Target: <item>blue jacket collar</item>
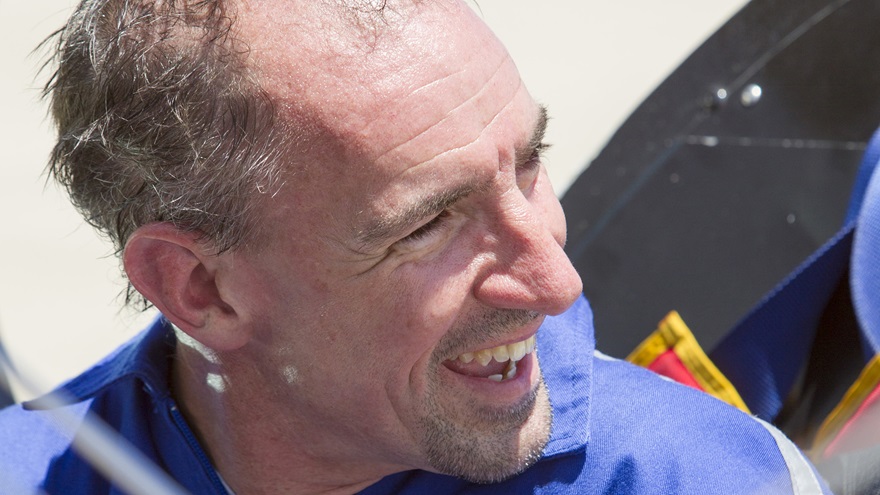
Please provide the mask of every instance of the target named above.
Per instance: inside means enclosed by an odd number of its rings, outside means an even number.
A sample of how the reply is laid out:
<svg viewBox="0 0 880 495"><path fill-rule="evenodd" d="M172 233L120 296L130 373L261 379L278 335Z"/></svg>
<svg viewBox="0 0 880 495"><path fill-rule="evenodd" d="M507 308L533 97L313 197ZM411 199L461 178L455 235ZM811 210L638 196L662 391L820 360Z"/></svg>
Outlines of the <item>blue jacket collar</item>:
<svg viewBox="0 0 880 495"><path fill-rule="evenodd" d="M561 315L547 318L538 334L538 353L544 378L553 408L553 423L550 441L545 449L545 458L584 449L590 437L590 414L593 361L595 346L592 312L585 298L581 296L570 309Z"/></svg>
<svg viewBox="0 0 880 495"><path fill-rule="evenodd" d="M144 388L154 401L162 400L170 395L169 381L170 365L169 359L173 356L176 339L170 325L165 318L159 315L146 330L104 358L86 372L74 378L62 386L67 399L77 402L88 400L117 383L129 379L136 379L144 383ZM25 403L26 407L40 408L38 399Z"/></svg>

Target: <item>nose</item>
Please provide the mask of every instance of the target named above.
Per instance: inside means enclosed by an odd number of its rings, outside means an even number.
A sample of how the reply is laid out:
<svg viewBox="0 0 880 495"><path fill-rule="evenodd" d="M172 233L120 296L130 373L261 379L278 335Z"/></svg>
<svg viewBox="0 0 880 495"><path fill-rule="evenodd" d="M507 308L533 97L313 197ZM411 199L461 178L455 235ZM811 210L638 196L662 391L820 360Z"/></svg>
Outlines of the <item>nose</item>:
<svg viewBox="0 0 880 495"><path fill-rule="evenodd" d="M561 206L553 193L543 201L530 201L517 193L499 205L499 209L486 237L487 262L474 287L474 295L480 301L492 307L531 310L550 315L560 314L573 304L582 292L582 281L563 250L565 239L565 222Z"/></svg>

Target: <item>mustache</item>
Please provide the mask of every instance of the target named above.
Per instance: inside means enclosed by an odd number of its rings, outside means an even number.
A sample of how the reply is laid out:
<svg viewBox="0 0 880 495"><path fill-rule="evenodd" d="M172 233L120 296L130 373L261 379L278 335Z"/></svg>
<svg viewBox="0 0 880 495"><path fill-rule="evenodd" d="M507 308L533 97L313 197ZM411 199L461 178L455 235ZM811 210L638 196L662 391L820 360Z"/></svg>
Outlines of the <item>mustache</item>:
<svg viewBox="0 0 880 495"><path fill-rule="evenodd" d="M544 315L536 311L509 309L492 309L468 318L449 333L439 342L434 355L440 360L450 358L468 350L472 350L477 346L488 340L494 340L509 334L515 328L528 324Z"/></svg>

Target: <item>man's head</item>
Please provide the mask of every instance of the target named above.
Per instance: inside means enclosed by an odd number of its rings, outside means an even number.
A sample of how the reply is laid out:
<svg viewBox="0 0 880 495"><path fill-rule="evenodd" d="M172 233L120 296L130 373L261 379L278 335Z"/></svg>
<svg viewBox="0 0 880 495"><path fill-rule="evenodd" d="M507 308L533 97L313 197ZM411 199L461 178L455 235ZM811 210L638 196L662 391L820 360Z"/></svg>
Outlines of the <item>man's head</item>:
<svg viewBox="0 0 880 495"><path fill-rule="evenodd" d="M535 354L528 351L544 315L562 313L580 293L580 281L563 252L564 219L539 158L547 113L531 99L506 51L467 6L456 1L328 2L239 2L223 45L242 86L265 103L249 118L268 127L242 125L242 143L263 143L268 135L284 146L262 148L280 164L278 185L259 197L262 180L250 179L217 192L238 195L259 214L252 221L259 238L228 249L210 232L160 216L138 218L125 237L124 263L132 284L179 328L194 339L223 378L212 399L225 405L224 417L248 416L249 421L217 433L204 409L187 409L206 438L224 437L234 446L260 444L259 454L343 467L350 477L421 468L481 481L500 480L521 471L539 456L549 436L551 410ZM187 42L205 42L199 30L191 31L184 15L178 27ZM224 168L249 168L248 162L233 158L218 166ZM178 373L195 373L191 362ZM514 366L506 355L522 358Z"/></svg>
<svg viewBox="0 0 880 495"><path fill-rule="evenodd" d="M276 187L284 142L271 103L247 66L247 47L232 34L234 6L223 2L176 0L94 0L82 2L64 28L56 33L56 62L58 67L45 91L52 99L52 111L60 136L51 158L51 170L89 222L110 238L119 252L135 229L150 222L170 222L182 230L197 233L223 252L254 235L256 206Z"/></svg>

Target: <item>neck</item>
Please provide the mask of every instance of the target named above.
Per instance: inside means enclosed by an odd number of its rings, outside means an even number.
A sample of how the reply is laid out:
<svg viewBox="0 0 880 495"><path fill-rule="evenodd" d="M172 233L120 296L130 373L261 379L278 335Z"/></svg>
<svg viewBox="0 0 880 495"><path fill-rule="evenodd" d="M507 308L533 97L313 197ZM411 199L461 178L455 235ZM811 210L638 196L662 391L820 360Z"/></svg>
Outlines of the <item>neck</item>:
<svg viewBox="0 0 880 495"><path fill-rule="evenodd" d="M345 450L321 434L319 428L298 419L294 411L278 407L271 390L254 372L255 364L207 356L200 351L179 343L172 371L173 392L181 410L221 477L237 495L261 495L297 493L308 494L350 494L358 492L387 475L405 468L373 464L348 455L335 455Z"/></svg>

